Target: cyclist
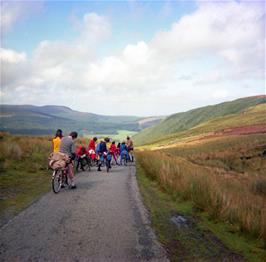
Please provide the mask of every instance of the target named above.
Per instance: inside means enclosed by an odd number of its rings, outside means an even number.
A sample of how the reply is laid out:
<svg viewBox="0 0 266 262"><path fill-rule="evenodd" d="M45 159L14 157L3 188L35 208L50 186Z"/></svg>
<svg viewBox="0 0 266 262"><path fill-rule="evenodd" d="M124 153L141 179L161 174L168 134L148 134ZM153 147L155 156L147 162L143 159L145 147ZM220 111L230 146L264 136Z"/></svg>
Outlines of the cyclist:
<svg viewBox="0 0 266 262"><path fill-rule="evenodd" d="M90 140L88 148L88 153L90 154L88 154L92 161L96 161L96 143L98 139L96 138L98 137L94 137L94 138Z"/></svg>
<svg viewBox="0 0 266 262"><path fill-rule="evenodd" d="M104 153L104 157L106 158L107 164L109 167L110 169L111 167L111 165L112 155L110 151L110 148L112 143L110 138L108 137L107 136L104 140L106 145L106 149L107 149L106 153Z"/></svg>
<svg viewBox="0 0 266 262"><path fill-rule="evenodd" d="M129 156L130 161L133 162L134 160L134 159L133 155L131 151L133 151L133 143L132 139L128 136L127 137L127 141L126 145L128 150Z"/></svg>
<svg viewBox="0 0 266 262"><path fill-rule="evenodd" d="M112 143L111 144L111 139L108 137L107 136L104 140L106 144L107 149L109 150Z"/></svg>
<svg viewBox="0 0 266 262"><path fill-rule="evenodd" d="M99 158L98 165L98 171L101 171L101 166L104 161L104 154L107 154L107 149L106 142L102 140L101 139L100 143L98 143L96 148L96 152L98 155L100 159Z"/></svg>
<svg viewBox="0 0 266 262"><path fill-rule="evenodd" d="M52 148L53 152L59 152L60 143L63 136L63 133L61 129L58 129L56 132L55 136L52 141Z"/></svg>
<svg viewBox="0 0 266 262"><path fill-rule="evenodd" d="M85 171L84 166L84 161L86 161L88 165L90 164L89 159L88 153L84 145L80 145L77 149L76 151L77 161L76 171L78 171L79 165L81 166L81 170L84 171Z"/></svg>
<svg viewBox="0 0 266 262"><path fill-rule="evenodd" d="M128 150L126 144L124 140L120 146L120 165L122 165L122 160L125 159L127 161L129 158Z"/></svg>
<svg viewBox="0 0 266 262"><path fill-rule="evenodd" d="M88 148L88 150L92 150L95 151L96 149L96 145L97 137L94 137L94 138L90 140Z"/></svg>
<svg viewBox="0 0 266 262"><path fill-rule="evenodd" d="M117 152L117 148L115 142L114 140L110 146L110 149L109 150L112 156L113 156L116 163L118 165L117 159L116 156Z"/></svg>
<svg viewBox="0 0 266 262"><path fill-rule="evenodd" d="M67 136L68 137L63 137L61 141L60 146L59 152L67 154L72 161L68 164L68 173L71 183L71 189L77 188L74 182L74 160L76 155L75 153L75 149L74 140L78 137L78 133L74 131Z"/></svg>

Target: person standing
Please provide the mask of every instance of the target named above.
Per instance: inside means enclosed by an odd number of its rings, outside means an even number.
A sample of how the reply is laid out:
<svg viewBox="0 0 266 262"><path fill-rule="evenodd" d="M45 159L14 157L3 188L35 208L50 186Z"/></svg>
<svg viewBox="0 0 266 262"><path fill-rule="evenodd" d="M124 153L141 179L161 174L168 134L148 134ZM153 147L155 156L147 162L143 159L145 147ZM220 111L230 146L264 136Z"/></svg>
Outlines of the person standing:
<svg viewBox="0 0 266 262"><path fill-rule="evenodd" d="M60 152L68 155L71 160L71 161L68 165L68 173L71 183L71 189L77 188L74 182L74 162L76 154L75 153L75 147L74 140L78 137L78 133L74 131L67 136L68 137L63 137L61 140L59 151Z"/></svg>
<svg viewBox="0 0 266 262"><path fill-rule="evenodd" d="M61 140L63 136L63 133L61 129L58 129L56 132L55 136L52 141L52 148L53 152L59 152L60 144Z"/></svg>
<svg viewBox="0 0 266 262"><path fill-rule="evenodd" d="M126 144L128 151L130 159L131 162L135 161L134 160L133 152L132 152L134 148L133 147L133 143L132 139L128 136L127 137L127 142Z"/></svg>

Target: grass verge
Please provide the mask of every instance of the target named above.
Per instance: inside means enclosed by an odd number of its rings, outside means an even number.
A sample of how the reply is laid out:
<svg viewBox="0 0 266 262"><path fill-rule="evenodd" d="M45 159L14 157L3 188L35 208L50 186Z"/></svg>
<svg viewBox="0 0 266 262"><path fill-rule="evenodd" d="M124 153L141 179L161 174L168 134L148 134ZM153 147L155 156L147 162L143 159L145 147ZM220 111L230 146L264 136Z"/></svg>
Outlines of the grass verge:
<svg viewBox="0 0 266 262"><path fill-rule="evenodd" d="M51 173L47 169L47 158L51 148L51 143L47 137L31 137L13 136L6 134L1 134L0 137L1 154L0 161L0 226L4 225L9 220L34 201L44 193L50 189Z"/></svg>
<svg viewBox="0 0 266 262"><path fill-rule="evenodd" d="M50 190L50 182L51 178L47 171L41 171L32 173L26 172L22 170L20 171L16 170L8 171L1 175L0 184L1 193L0 196L0 226L4 224L13 217L25 208L44 193Z"/></svg>
<svg viewBox="0 0 266 262"><path fill-rule="evenodd" d="M156 181L151 179L146 176L144 171L138 163L137 168L137 177L141 193L146 206L150 212L152 225L157 235L159 240L165 248L171 261L242 261L246 260L251 261L265 261L266 251L263 247L263 241L249 237L243 233L239 233L238 229L234 226L228 223L220 222L214 220L206 213L193 208L192 202L181 200L178 196L174 196L167 192L163 191ZM185 223L178 225L174 224L170 219L180 217L185 218Z"/></svg>

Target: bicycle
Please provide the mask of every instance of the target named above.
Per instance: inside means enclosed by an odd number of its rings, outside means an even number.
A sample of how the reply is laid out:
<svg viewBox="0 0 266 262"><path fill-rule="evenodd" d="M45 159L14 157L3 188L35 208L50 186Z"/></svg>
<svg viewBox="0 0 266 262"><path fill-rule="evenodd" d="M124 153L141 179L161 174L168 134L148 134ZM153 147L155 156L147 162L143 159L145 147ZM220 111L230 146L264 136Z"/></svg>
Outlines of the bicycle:
<svg viewBox="0 0 266 262"><path fill-rule="evenodd" d="M92 161L90 157L85 154L83 155L78 157L77 161L76 170L78 173L79 163L80 165L80 166L83 172L84 171L89 170L90 172L92 165Z"/></svg>
<svg viewBox="0 0 266 262"><path fill-rule="evenodd" d="M101 163L102 166L106 166L106 171L109 172L111 167L111 161L112 157L110 153L104 152L104 153L100 155L100 159Z"/></svg>
<svg viewBox="0 0 266 262"><path fill-rule="evenodd" d="M112 155L109 151L106 156L106 165L107 171L108 173L111 167Z"/></svg>
<svg viewBox="0 0 266 262"><path fill-rule="evenodd" d="M88 157L89 157L91 167L96 166L98 166L99 157L93 149L90 149L88 153L89 153Z"/></svg>
<svg viewBox="0 0 266 262"><path fill-rule="evenodd" d="M120 156L120 165L122 165L127 166L128 160L129 162L129 157L128 152L122 152Z"/></svg>
<svg viewBox="0 0 266 262"><path fill-rule="evenodd" d="M52 178L52 188L54 193L59 193L60 189L65 186L65 185L69 187L68 178L68 164L65 168L61 169L57 169L53 171Z"/></svg>

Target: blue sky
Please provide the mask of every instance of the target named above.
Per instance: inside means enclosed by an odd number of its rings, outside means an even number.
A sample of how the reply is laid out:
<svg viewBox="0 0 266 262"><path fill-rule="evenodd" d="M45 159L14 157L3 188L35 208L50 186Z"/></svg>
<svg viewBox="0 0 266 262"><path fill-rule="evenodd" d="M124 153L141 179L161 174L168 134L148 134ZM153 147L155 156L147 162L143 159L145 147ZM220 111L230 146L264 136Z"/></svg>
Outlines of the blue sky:
<svg viewBox="0 0 266 262"><path fill-rule="evenodd" d="M196 3L192 1L170 2L159 1L149 2L141 2L137 4L124 1L47 1L38 6L36 13L32 13L22 19L14 25L11 32L6 34L3 39L3 47L10 48L19 51L26 51L29 55L35 47L44 39L55 40L59 39L66 41L70 40L78 33L75 27L75 21L81 18L86 13L94 12L104 16L108 16L112 23L113 27L112 37L105 45L107 50L120 49L127 45L128 41L133 43L142 40L149 41L158 29L165 30L169 28L172 23L184 15L196 9Z"/></svg>
<svg viewBox="0 0 266 262"><path fill-rule="evenodd" d="M174 113L205 105L212 104L241 97L265 93L265 63L263 54L265 54L265 2L231 1L94 1L36 1L2 2L1 27L2 31L1 62L1 103L18 104L33 104L37 105L54 104L69 106L76 110L105 114L158 115Z"/></svg>

